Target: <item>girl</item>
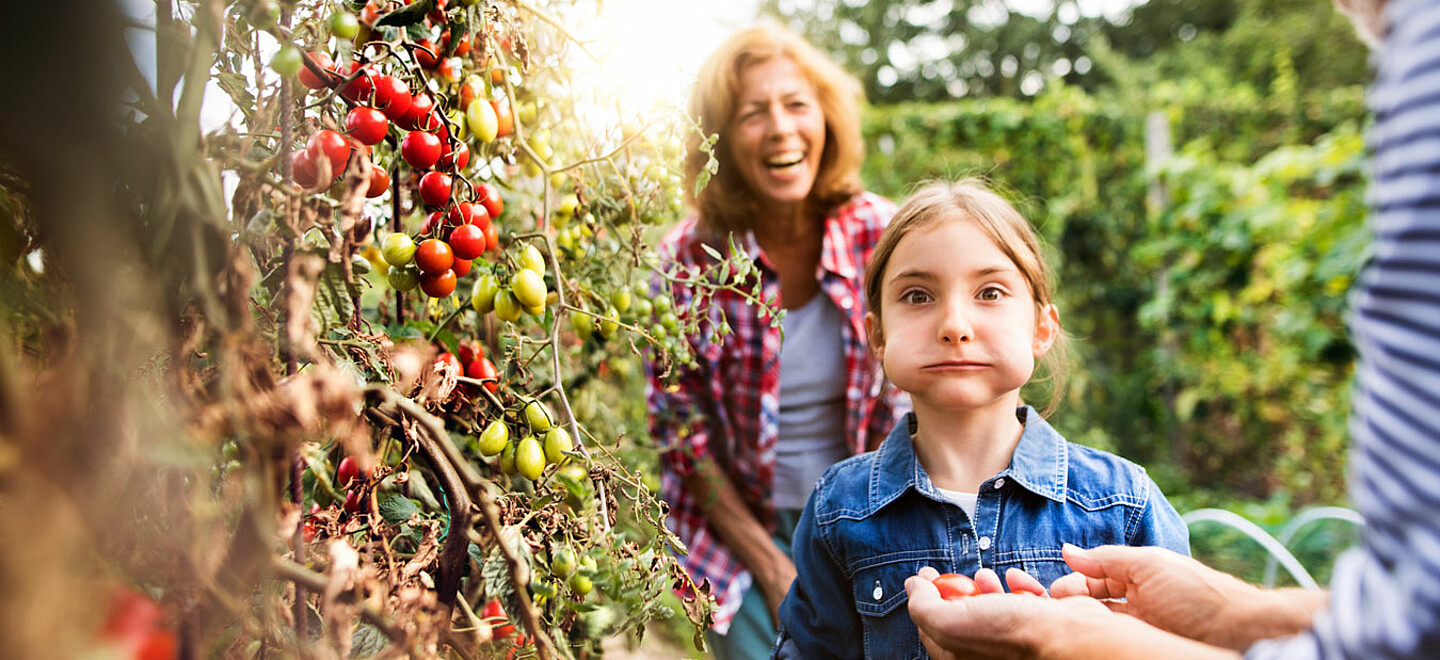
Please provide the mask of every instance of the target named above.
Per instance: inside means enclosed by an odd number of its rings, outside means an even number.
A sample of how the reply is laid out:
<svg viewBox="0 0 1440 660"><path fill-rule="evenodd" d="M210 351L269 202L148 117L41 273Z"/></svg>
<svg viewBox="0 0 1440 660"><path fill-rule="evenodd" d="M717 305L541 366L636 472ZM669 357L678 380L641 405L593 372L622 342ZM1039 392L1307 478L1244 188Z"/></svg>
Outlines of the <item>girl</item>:
<svg viewBox="0 0 1440 660"><path fill-rule="evenodd" d="M1184 523L1141 467L1108 453L1069 443L1020 397L1020 388L1031 379L1038 358L1049 362L1052 387L1058 391L1064 341L1035 231L1014 208L976 179L924 187L901 208L880 239L866 273L866 333L888 379L911 396L914 411L903 418L878 449L832 466L819 480L795 530L793 552L798 575L780 610L781 629L774 658L928 658L907 612L904 580L923 566L970 576L981 568L1019 568L1046 584L1069 572L1060 553L1064 542L1086 547L1108 544L1157 545L1188 554L1188 534Z"/></svg>

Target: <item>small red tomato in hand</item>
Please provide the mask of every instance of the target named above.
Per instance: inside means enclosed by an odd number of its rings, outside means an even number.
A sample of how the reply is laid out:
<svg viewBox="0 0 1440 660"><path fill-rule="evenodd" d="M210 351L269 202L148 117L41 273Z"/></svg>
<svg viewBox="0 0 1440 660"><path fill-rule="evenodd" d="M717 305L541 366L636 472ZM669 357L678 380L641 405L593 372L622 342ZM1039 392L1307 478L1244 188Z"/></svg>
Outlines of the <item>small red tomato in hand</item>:
<svg viewBox="0 0 1440 660"><path fill-rule="evenodd" d="M972 578L961 574L953 573L945 573L934 578L933 583L944 600L956 600L980 594L978 587Z"/></svg>

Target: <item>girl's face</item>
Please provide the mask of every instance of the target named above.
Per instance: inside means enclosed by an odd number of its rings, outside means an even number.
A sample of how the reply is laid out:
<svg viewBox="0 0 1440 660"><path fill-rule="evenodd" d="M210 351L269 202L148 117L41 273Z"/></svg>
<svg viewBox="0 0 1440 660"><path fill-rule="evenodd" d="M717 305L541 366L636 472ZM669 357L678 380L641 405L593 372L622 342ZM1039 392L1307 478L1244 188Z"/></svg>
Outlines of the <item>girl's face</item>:
<svg viewBox="0 0 1440 660"><path fill-rule="evenodd" d="M874 350L880 358L886 374L897 387L909 393L916 404L949 411L972 410L994 405L1017 406L1019 390L1032 376L1036 359L1047 351L1059 333L1058 314L1052 304L1038 311L1033 292L1018 267L973 221L963 219L942 221L908 234L898 242L881 281L881 316L869 313L866 320Z"/></svg>
<svg viewBox="0 0 1440 660"><path fill-rule="evenodd" d="M789 57L774 57L747 67L741 74L735 114L728 129L729 155L742 177L762 202L790 204L801 202L809 195L817 175L826 137L825 121L814 86Z"/></svg>

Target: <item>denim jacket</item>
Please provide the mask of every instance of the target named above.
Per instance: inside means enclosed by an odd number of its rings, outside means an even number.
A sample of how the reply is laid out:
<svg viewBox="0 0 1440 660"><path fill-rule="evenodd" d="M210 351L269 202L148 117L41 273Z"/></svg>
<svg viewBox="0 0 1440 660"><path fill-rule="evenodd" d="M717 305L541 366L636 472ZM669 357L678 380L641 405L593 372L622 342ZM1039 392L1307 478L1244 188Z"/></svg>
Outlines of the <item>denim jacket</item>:
<svg viewBox="0 0 1440 660"><path fill-rule="evenodd" d="M819 480L795 530L793 552L798 575L780 608L780 633L772 657L780 659L876 658L891 659L929 658L908 615L904 581L923 566L972 576L982 566L1003 574L1010 567L1021 568L1046 585L1070 571L1060 555L1064 542L1087 548L1105 544L1156 545L1189 555L1188 528L1141 467L1111 454L1067 441L1029 406L1016 409L1025 428L1008 467L980 486L974 521L940 495L916 457L912 443L915 419L907 413L877 451L850 458L830 468Z"/></svg>

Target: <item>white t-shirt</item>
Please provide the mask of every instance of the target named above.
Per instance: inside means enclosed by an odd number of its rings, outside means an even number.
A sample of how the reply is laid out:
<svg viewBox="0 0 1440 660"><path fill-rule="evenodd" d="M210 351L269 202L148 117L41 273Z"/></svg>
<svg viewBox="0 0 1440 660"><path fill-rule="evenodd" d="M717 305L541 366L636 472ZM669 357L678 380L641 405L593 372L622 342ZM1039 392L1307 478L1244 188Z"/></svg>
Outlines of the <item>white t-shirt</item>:
<svg viewBox="0 0 1440 660"><path fill-rule="evenodd" d="M960 507L965 513L967 517L973 525L978 498L978 493L971 493L949 490L936 487L941 496Z"/></svg>
<svg viewBox="0 0 1440 660"><path fill-rule="evenodd" d="M828 467L849 456L843 425L846 413L846 367L841 327L847 321L828 296L821 291L802 307L789 310L783 319L784 339L780 354L780 410L772 504L778 509L802 509L819 477Z"/></svg>

